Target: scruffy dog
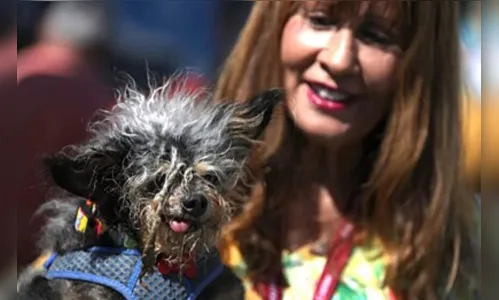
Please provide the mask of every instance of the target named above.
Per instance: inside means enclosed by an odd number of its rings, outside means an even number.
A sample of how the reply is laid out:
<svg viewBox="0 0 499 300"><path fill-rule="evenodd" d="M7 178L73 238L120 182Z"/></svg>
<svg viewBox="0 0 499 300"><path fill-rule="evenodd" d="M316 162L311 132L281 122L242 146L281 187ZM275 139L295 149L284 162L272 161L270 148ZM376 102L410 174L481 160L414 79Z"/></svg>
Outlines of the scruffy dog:
<svg viewBox="0 0 499 300"><path fill-rule="evenodd" d="M48 202L41 207L41 212L52 214L42 231L40 243L42 250L52 254L41 270L27 269L18 281L18 299L243 299L243 288L236 276L222 264L215 248L221 229L244 202L252 179L248 167L253 151L282 97L280 90L270 90L244 103L213 103L207 93L187 92L168 83L145 96L130 87L122 93L117 104L90 127L92 136L88 142L81 145L68 147L44 161L52 181L69 195Z"/></svg>

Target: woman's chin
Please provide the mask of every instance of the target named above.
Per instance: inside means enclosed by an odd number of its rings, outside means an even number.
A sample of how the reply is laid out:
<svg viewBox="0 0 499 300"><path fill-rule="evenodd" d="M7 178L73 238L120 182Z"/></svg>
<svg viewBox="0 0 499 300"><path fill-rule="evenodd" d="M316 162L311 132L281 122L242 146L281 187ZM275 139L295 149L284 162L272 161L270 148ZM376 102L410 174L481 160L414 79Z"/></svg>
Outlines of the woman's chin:
<svg viewBox="0 0 499 300"><path fill-rule="evenodd" d="M325 115L319 112L308 110L298 110L295 112L290 114L290 116L297 128L305 134L308 138L332 141L340 141L348 138L350 134L351 125L330 115Z"/></svg>

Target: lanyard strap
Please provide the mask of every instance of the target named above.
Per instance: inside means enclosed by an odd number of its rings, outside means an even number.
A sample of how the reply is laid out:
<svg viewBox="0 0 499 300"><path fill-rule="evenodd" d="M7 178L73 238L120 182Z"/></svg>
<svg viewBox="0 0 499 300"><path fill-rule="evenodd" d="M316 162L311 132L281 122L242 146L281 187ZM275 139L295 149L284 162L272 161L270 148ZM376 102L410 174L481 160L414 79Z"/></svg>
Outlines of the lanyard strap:
<svg viewBox="0 0 499 300"><path fill-rule="evenodd" d="M353 249L353 225L344 220L343 220L339 227L333 240L332 249L329 254L326 263L319 280L314 295L313 300L330 300L334 294L342 273ZM263 300L282 300L283 296L283 287L274 283L268 284L260 283L255 286L257 291L262 297Z"/></svg>
<svg viewBox="0 0 499 300"><path fill-rule="evenodd" d="M341 275L350 257L353 246L353 225L344 221L343 221L339 228L333 241L333 246L319 280L314 295L313 300L329 300L332 298L335 291L340 280Z"/></svg>

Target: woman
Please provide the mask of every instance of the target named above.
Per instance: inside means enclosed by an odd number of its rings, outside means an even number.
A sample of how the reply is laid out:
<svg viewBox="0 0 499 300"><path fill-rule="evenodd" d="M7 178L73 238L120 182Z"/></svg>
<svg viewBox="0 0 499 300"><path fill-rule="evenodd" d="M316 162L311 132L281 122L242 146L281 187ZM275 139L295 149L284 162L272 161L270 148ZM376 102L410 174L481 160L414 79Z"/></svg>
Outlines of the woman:
<svg viewBox="0 0 499 300"><path fill-rule="evenodd" d="M458 12L455 1L256 1L238 42L226 63L217 87L216 98L242 101L259 92L274 87L285 87L285 108L266 135L267 143L264 159L268 162L265 174L256 185L247 207L227 230L225 241L221 248L226 262L246 281L248 299L444 299L446 294L460 300L471 298L474 292L476 275L473 247L473 200L461 184L460 157L461 134L460 128Z"/></svg>

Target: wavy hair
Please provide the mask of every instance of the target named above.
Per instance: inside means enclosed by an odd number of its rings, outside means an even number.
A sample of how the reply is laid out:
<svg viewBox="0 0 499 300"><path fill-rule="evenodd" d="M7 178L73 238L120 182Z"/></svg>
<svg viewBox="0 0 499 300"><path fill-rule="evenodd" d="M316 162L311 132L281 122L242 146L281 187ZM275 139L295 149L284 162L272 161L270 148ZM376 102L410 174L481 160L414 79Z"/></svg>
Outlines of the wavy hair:
<svg viewBox="0 0 499 300"><path fill-rule="evenodd" d="M361 197L363 210L354 219L361 236L374 236L381 240L385 253L389 259L385 282L405 299L432 299L441 298L442 293L468 285L475 275L472 243L473 231L472 214L474 201L462 183L461 158L460 52L458 30L459 11L457 1L436 0L432 1L396 1L406 41L391 111L386 118L380 138L366 138L372 141L370 149L372 160L367 160L360 167L368 171L362 183ZM288 138L293 132L283 111L266 130L267 150L263 157L271 171L262 175L256 184L251 199L244 210L227 229L225 245L236 242L248 266L250 277L262 279L276 274L280 268L281 238L283 215L281 209L286 203L284 178L294 173L283 165L296 157L293 147L286 147ZM281 35L286 22L297 10L300 4L295 1L255 1L253 8L234 48L227 60L218 82L214 99L244 101L253 95L270 88L283 86L282 69L279 58ZM334 5L355 6L357 1L344 1Z"/></svg>

